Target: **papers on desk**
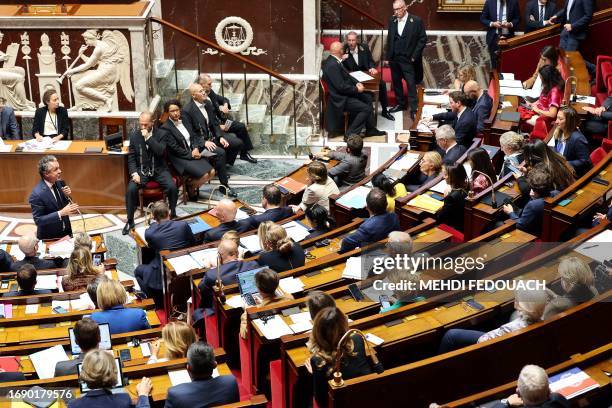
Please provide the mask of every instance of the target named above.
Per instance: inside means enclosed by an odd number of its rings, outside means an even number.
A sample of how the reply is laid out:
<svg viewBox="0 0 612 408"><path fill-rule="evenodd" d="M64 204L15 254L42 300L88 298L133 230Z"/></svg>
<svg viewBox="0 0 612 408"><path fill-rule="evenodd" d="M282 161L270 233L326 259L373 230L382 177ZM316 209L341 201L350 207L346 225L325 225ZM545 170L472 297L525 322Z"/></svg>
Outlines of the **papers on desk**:
<svg viewBox="0 0 612 408"><path fill-rule="evenodd" d="M287 234L294 242L298 242L302 241L305 237L309 235L309 229L301 223L296 221L292 221L281 225L286 230Z"/></svg>
<svg viewBox="0 0 612 408"><path fill-rule="evenodd" d="M429 95L425 93L423 96L423 102L426 104L444 105L448 105L450 103L448 94L430 95Z"/></svg>
<svg viewBox="0 0 612 408"><path fill-rule="evenodd" d="M575 367L553 376L549 377L549 384L551 392L555 392L561 394L567 399L571 399L577 396L585 393L593 389L599 388L598 382L591 377L579 368Z"/></svg>
<svg viewBox="0 0 612 408"><path fill-rule="evenodd" d="M406 204L416 207L433 214L437 213L444 205L443 201L436 200L430 196L425 194L421 194L411 200Z"/></svg>
<svg viewBox="0 0 612 408"><path fill-rule="evenodd" d="M362 266L361 257L349 257L346 261L345 267L342 274L342 278L359 280L363 280L363 273Z"/></svg>
<svg viewBox="0 0 612 408"><path fill-rule="evenodd" d="M53 290L58 289L57 281L58 279L57 275L53 274L49 275L39 275L37 276L37 280L35 288L36 290L40 289L44 289Z"/></svg>
<svg viewBox="0 0 612 408"><path fill-rule="evenodd" d="M70 309L70 300L52 300L52 309L55 309L56 307L60 307L67 311L71 310ZM54 313L56 313L55 310Z"/></svg>
<svg viewBox="0 0 612 408"><path fill-rule="evenodd" d="M29 140L25 142L19 144L19 146L23 148L23 151L32 152L42 152L50 148L53 143L52 137L44 136L40 142L35 138Z"/></svg>
<svg viewBox="0 0 612 408"><path fill-rule="evenodd" d="M168 259L168 261L175 271L178 276L193 269L199 269L200 265L194 260L190 254L185 255Z"/></svg>
<svg viewBox="0 0 612 408"><path fill-rule="evenodd" d="M52 300L52 309L57 307L61 307L67 311L73 311L94 310L95 306L89 297L88 293L84 293L77 299L67 300L63 301L59 300Z"/></svg>
<svg viewBox="0 0 612 408"><path fill-rule="evenodd" d="M343 195L337 200L337 204L340 204L348 208L364 208L366 205L366 197L371 189L364 186L358 186L358 187L350 191Z"/></svg>
<svg viewBox="0 0 612 408"><path fill-rule="evenodd" d="M297 181L290 177L285 177L276 183L279 187L283 187L291 193L296 194L300 192L306 188L306 184Z"/></svg>
<svg viewBox="0 0 612 408"><path fill-rule="evenodd" d="M67 140L61 140L52 144L49 148L49 150L54 151L67 151L73 141Z"/></svg>
<svg viewBox="0 0 612 408"><path fill-rule="evenodd" d="M513 106L513 104L509 101L503 101L502 104L502 109L507 108L512 108Z"/></svg>
<svg viewBox="0 0 612 408"><path fill-rule="evenodd" d="M444 194L448 185L445 179L442 179L441 181L429 189L440 194Z"/></svg>
<svg viewBox="0 0 612 408"><path fill-rule="evenodd" d="M190 253L191 257L199 264L201 268L209 268L217 264L217 258L218 252L217 248L209 248Z"/></svg>
<svg viewBox="0 0 612 408"><path fill-rule="evenodd" d="M427 123L423 121L419 121L417 125L417 132L422 133L433 133L434 130L438 128L438 123L434 121L435 122L431 122Z"/></svg>
<svg viewBox="0 0 612 408"><path fill-rule="evenodd" d="M292 331L296 334L305 332L310 330L314 327L311 321L302 321L297 323L292 324L289 326Z"/></svg>
<svg viewBox="0 0 612 408"><path fill-rule="evenodd" d="M270 340L277 339L284 335L293 334L293 332L289 326L285 323L281 316L277 314L265 322L261 319L257 319L253 320L253 324L260 330L264 337Z"/></svg>
<svg viewBox="0 0 612 408"><path fill-rule="evenodd" d="M13 146L11 145L7 145L3 143L0 143L0 152L11 152Z"/></svg>
<svg viewBox="0 0 612 408"><path fill-rule="evenodd" d="M0 304L0 318L4 318L9 319L13 317L13 308L12 304Z"/></svg>
<svg viewBox="0 0 612 408"><path fill-rule="evenodd" d="M374 79L375 78L366 73L361 71L353 71L355 72L351 72L350 75L359 82L364 82L369 81Z"/></svg>
<svg viewBox="0 0 612 408"><path fill-rule="evenodd" d="M48 246L48 251L50 256L56 257L69 258L74 249L74 238L64 237L58 241Z"/></svg>
<svg viewBox="0 0 612 408"><path fill-rule="evenodd" d="M293 314L289 316L293 323L310 322L311 320L310 312L306 311L307 312L302 312Z"/></svg>
<svg viewBox="0 0 612 408"><path fill-rule="evenodd" d="M168 371L168 375L171 383L174 386L185 383L189 383L193 381L192 380L187 370L186 369L182 369L180 370L176 370Z"/></svg>
<svg viewBox="0 0 612 408"><path fill-rule="evenodd" d="M49 379L54 377L55 369L56 364L61 361L65 361L69 360L68 356L61 345L56 345L56 346L34 353L29 356L39 378L40 379Z"/></svg>
<svg viewBox="0 0 612 408"><path fill-rule="evenodd" d="M502 79L499 81L500 89L501 87L510 88L518 88L523 89L523 86L521 81L512 79L513 80L507 79Z"/></svg>
<svg viewBox="0 0 612 408"><path fill-rule="evenodd" d="M612 231L607 229L577 247L575 251L600 262L612 259L612 255L610 253L610 242L612 242Z"/></svg>
<svg viewBox="0 0 612 408"><path fill-rule="evenodd" d="M12 256L18 261L20 261L24 259L25 255L19 248L17 243L15 242L16 243L12 243L11 246L9 253Z"/></svg>
<svg viewBox="0 0 612 408"><path fill-rule="evenodd" d="M257 234L252 234L254 235L251 235L240 237L240 245L244 247L250 252L253 254L261 251L262 249L260 245L259 238Z"/></svg>
<svg viewBox="0 0 612 408"><path fill-rule="evenodd" d="M504 80L513 80L515 79L514 74L515 73L501 73L501 78Z"/></svg>
<svg viewBox="0 0 612 408"><path fill-rule="evenodd" d="M304 283L298 278L292 277L288 277L286 278L280 279L279 283L279 287L286 293L290 293L291 294L303 291Z"/></svg>
<svg viewBox="0 0 612 408"><path fill-rule="evenodd" d="M186 220L193 234L196 234L204 232L212 228L212 227L205 222L199 216L195 216L197 217L190 218Z"/></svg>
<svg viewBox="0 0 612 408"><path fill-rule="evenodd" d="M500 87L500 93L501 95L510 96L519 96L524 98L526 95L526 90L521 87L522 88L512 87Z"/></svg>
<svg viewBox="0 0 612 408"><path fill-rule="evenodd" d="M146 243L145 234L146 231L149 227L149 225L145 225L147 224L140 226L135 228L135 233L142 241Z"/></svg>
<svg viewBox="0 0 612 408"><path fill-rule="evenodd" d="M226 305L230 306L232 308L242 308L246 306L245 302L243 301L242 296L238 295L234 295L236 296L227 297L226 301Z"/></svg>
<svg viewBox="0 0 612 408"><path fill-rule="evenodd" d="M467 161L463 163L463 166L465 170L467 177L468 180L471 180L472 174L472 169L470 164Z"/></svg>
<svg viewBox="0 0 612 408"><path fill-rule="evenodd" d="M400 158L393 163L389 168L389 169L402 171L406 171L412 168L420 159L421 155L417 153L408 152Z"/></svg>
<svg viewBox="0 0 612 408"><path fill-rule="evenodd" d="M577 95L576 98L576 102L589 104L592 105L596 105L596 98L591 96L579 95Z"/></svg>
<svg viewBox="0 0 612 408"><path fill-rule="evenodd" d="M33 314L37 313L39 308L39 304L29 304L31 305L26 305L25 312L25 314Z"/></svg>
<svg viewBox="0 0 612 408"><path fill-rule="evenodd" d="M438 107L433 105L424 105L423 104L421 117L427 117L435 115L435 114L447 112L447 109Z"/></svg>
<svg viewBox="0 0 612 408"><path fill-rule="evenodd" d="M237 211L235 219L239 221L240 220L248 218L249 216L246 212L240 209L237 209Z"/></svg>

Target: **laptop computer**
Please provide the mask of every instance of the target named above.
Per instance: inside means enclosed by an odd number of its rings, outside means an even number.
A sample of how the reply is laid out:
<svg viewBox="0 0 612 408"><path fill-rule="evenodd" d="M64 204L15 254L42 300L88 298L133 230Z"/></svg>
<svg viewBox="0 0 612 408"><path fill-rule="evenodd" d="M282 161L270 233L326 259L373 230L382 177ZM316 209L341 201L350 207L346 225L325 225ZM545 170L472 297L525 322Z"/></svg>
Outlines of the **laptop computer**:
<svg viewBox="0 0 612 408"><path fill-rule="evenodd" d="M248 306L252 306L257 305L253 296L259 293L255 281L255 275L264 268L262 267L239 273L237 275L238 284L241 296L245 302Z"/></svg>

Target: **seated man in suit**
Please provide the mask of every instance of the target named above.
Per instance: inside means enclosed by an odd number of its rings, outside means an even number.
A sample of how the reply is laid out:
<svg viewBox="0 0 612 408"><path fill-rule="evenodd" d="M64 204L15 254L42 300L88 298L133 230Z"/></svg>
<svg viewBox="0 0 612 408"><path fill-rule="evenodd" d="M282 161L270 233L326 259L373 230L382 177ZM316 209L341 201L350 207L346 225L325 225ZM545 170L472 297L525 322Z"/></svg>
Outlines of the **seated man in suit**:
<svg viewBox="0 0 612 408"><path fill-rule="evenodd" d="M229 99L221 95L216 94L212 88L212 79L210 75L206 74L200 74L198 82L203 88L213 106L215 115L220 128L224 132L234 134L242 143L242 147L239 158L244 161L257 164L257 160L250 155L249 151L253 149L253 145L249 134L246 125L242 122L235 120L231 120L228 127L227 121L231 108ZM228 163L233 166L233 162L228 159Z"/></svg>
<svg viewBox="0 0 612 408"><path fill-rule="evenodd" d="M395 212L387 212L387 201L385 192L377 188L373 188L368 194L366 198L366 208L370 217L363 222L355 232L345 237L342 241L339 253L343 253L386 238L390 232L400 230L399 218Z"/></svg>
<svg viewBox="0 0 612 408"><path fill-rule="evenodd" d="M162 287L163 284L159 253L162 250L175 250L185 248L195 244L195 238L188 223L183 221L170 220L170 213L168 205L163 201L158 201L153 205L152 214L155 221L145 232L145 239L149 247L155 251L155 256L149 264L140 265L135 269L134 274L141 290L154 299L157 307L163 306Z"/></svg>
<svg viewBox="0 0 612 408"><path fill-rule="evenodd" d="M606 136L608 132L608 124L612 119L612 96L608 96L600 106L596 108L590 107L583 107L583 109L589 113L588 120L584 121L581 127L585 135L590 139L593 135L598 134Z"/></svg>
<svg viewBox="0 0 612 408"><path fill-rule="evenodd" d="M8 253L4 250L0 249L0 272L7 272L12 271L12 264L13 260L10 254Z"/></svg>
<svg viewBox="0 0 612 408"><path fill-rule="evenodd" d="M34 220L37 227L37 237L40 239L50 239L61 238L67 235L72 235L72 231L69 216L78 213L79 205L70 201L71 190L61 179L62 172L58 161L56 157L51 155L46 155L38 162L38 170L41 180L34 188L29 198L29 203L31 207Z"/></svg>
<svg viewBox="0 0 612 408"><path fill-rule="evenodd" d="M14 140L19 139L19 126L16 119L14 111L12 107L6 105L6 99L0 96L0 139L10 140Z"/></svg>
<svg viewBox="0 0 612 408"><path fill-rule="evenodd" d="M477 133L481 134L484 130L485 122L489 117L491 113L493 102L492 98L488 94L486 90L483 90L477 82L473 80L468 80L464 86L464 91L468 98L468 105L476 116L477 118Z"/></svg>
<svg viewBox="0 0 612 408"><path fill-rule="evenodd" d="M217 204L216 211L216 217L220 220L221 224L205 232L203 240L205 242L211 242L220 240L227 231L233 230L239 233L247 231L249 226L248 222L242 222L236 221L237 208L234 202L228 199L223 199Z"/></svg>
<svg viewBox="0 0 612 408"><path fill-rule="evenodd" d="M467 101L468 102L466 94L460 91L452 91L449 95L451 111L437 114L430 118L423 118L427 122L433 120L447 122L452 125L455 133L455 137L458 143L466 147L469 147L477 133L477 125L478 121L476 116L473 111L466 106Z"/></svg>
<svg viewBox="0 0 612 408"><path fill-rule="evenodd" d="M439 150L443 157L443 164L448 165L456 163L459 158L467 151L466 147L457 143L454 129L449 125L442 125L436 129L435 134L436 140Z"/></svg>
<svg viewBox="0 0 612 408"><path fill-rule="evenodd" d="M379 72L375 69L375 64L370 49L366 43L358 43L357 38L358 34L354 31L350 31L346 36L346 43L343 50L344 54L342 63L349 72L360 71L366 71L371 75L375 75ZM379 95L382 111L382 116L389 120L395 120L395 117L388 112L388 104L386 83L381 79L379 82Z"/></svg>
<svg viewBox="0 0 612 408"><path fill-rule="evenodd" d="M144 112L140 113L139 122L140 129L132 132L129 138L130 145L127 159L130 178L126 194L127 221L122 232L125 236L135 227L134 220L134 214L138 199L138 190L143 187L150 181L156 181L166 193L170 206L172 219L176 217L176 207L178 199L178 190L168 169L164 155L165 151L165 144L163 140L163 132L153 128L153 120L151 112Z"/></svg>
<svg viewBox="0 0 612 408"><path fill-rule="evenodd" d="M12 270L15 271L19 270L24 264L29 264L38 270L43 269L49 269L58 268L63 266L63 260L59 259L57 263L51 260L42 259L38 257L39 246L38 245L39 241L33 234L27 234L20 237L18 243L19 249L23 252L25 256L23 260L12 263Z"/></svg>
<svg viewBox="0 0 612 408"><path fill-rule="evenodd" d="M531 0L526 4L525 23L525 33L549 26L551 24L550 19L556 12L556 5L554 1L548 0Z"/></svg>
<svg viewBox="0 0 612 408"><path fill-rule="evenodd" d="M217 365L213 349L209 344L199 341L190 346L187 352L187 369L193 381L170 387L167 394L165 408L204 407L228 404L238 402L240 398L237 381L233 375L226 375L218 376L213 378L213 371Z"/></svg>
<svg viewBox="0 0 612 408"><path fill-rule="evenodd" d="M364 92L364 85L356 81L342 64L343 46L341 42L335 42L330 45L330 56L324 61L322 69L323 73L323 80L327 83L329 90L329 98L326 111L328 128L331 133L343 127L343 113L348 112L351 120L345 133L346 137L360 133L364 126L366 130L365 136L375 136L386 135L386 132L376 129L374 120L371 94Z"/></svg>
<svg viewBox="0 0 612 408"><path fill-rule="evenodd" d="M237 283L236 274L255 269L260 267L256 261L244 261L238 259L238 245L235 240L224 239L219 243L218 250L219 263L217 267L209 269L200 283L198 287L202 297L201 301L202 307L206 310L208 314L212 314L213 298L213 289L219 277L224 285L228 285Z"/></svg>
<svg viewBox="0 0 612 408"><path fill-rule="evenodd" d="M365 176L365 171L368 160L368 156L362 152L363 146L363 139L359 136L355 135L348 138L346 152L328 151L323 150L316 155L321 156L326 156L331 159L341 161L337 165L328 170L328 174L334 181L338 187L345 185L352 185L362 180Z"/></svg>
<svg viewBox="0 0 612 408"><path fill-rule="evenodd" d="M544 213L545 198L556 195L558 191L553 191L552 177L547 167L542 162L532 168L527 175L527 180L531 189L530 200L518 215L511 204L504 204L503 211L508 215L510 219L517 221L516 228L536 236L540 236L542 232L542 221Z"/></svg>
<svg viewBox="0 0 612 408"><path fill-rule="evenodd" d="M268 184L263 188L262 203L261 201L262 206L265 210L264 213L253 215L241 222L249 227L245 230L249 230L258 228L259 224L265 221L269 221L278 222L293 215L293 211L288 207L281 207L282 197L280 189L274 184Z"/></svg>
<svg viewBox="0 0 612 408"><path fill-rule="evenodd" d="M497 60L498 40L501 38L510 38L514 36L514 32L519 28L520 14L518 0L486 0L480 17L480 21L487 28L486 40L491 60L491 67L496 69Z"/></svg>
<svg viewBox="0 0 612 408"><path fill-rule="evenodd" d="M18 291L5 292L2 297L26 296L52 293L54 291L47 289L35 289L37 281L37 271L31 264L25 264L17 271L16 278L19 289Z"/></svg>
<svg viewBox="0 0 612 408"><path fill-rule="evenodd" d="M91 350L97 349L101 340L100 332L98 324L90 318L86 317L76 322L73 330L74 334L75 342L81 350L81 352L78 356L74 356L72 360L62 361L56 363L54 377L56 377L77 374L77 365L81 363L86 353Z"/></svg>

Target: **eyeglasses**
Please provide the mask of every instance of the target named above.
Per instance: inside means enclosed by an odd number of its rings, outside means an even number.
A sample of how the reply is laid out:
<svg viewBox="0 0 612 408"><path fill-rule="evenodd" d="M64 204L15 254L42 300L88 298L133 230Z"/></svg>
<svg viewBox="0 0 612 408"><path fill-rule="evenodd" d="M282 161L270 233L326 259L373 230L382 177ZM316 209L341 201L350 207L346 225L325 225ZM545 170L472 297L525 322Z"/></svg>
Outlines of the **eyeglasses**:
<svg viewBox="0 0 612 408"><path fill-rule="evenodd" d="M406 8L406 6L402 6L398 8L393 8L393 10L394 12L399 11L400 11Z"/></svg>

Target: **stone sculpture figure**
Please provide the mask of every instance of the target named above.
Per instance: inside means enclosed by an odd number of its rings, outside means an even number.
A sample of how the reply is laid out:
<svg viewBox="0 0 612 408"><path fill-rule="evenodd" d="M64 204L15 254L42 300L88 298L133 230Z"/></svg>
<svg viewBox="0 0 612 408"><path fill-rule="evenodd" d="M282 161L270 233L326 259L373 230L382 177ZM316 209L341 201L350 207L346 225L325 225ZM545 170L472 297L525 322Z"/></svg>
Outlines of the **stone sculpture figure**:
<svg viewBox="0 0 612 408"><path fill-rule="evenodd" d="M134 94L130 78L130 53L128 41L124 35L118 30L104 30L100 39L97 30L87 30L82 35L86 43L79 50L79 57L85 62L65 72L68 77L73 76L73 91L75 99L75 104L70 110L92 109L107 112L116 109L117 83L120 83L124 95L127 100L132 102ZM88 57L83 54L90 47L94 47L92 54Z"/></svg>
<svg viewBox="0 0 612 408"><path fill-rule="evenodd" d="M25 78L26 74L24 68L14 66L19 46L15 43L9 45L6 53L0 50L0 62L4 63L2 68L0 68L0 96L4 97L9 105L16 110L29 111L35 110L35 104L27 99L25 87ZM0 45L5 34L0 32Z"/></svg>

